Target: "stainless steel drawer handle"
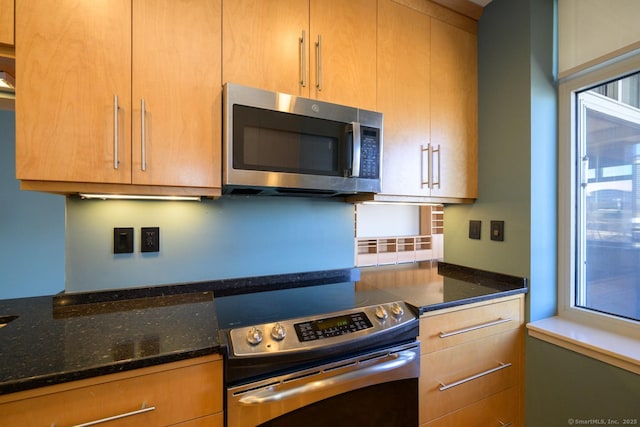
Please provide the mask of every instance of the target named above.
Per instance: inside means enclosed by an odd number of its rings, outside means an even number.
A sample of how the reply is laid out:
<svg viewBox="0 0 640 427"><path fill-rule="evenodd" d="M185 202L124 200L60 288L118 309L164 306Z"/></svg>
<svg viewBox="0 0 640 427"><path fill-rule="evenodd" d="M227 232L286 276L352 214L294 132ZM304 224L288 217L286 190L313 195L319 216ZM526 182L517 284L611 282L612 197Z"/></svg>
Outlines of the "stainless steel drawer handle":
<svg viewBox="0 0 640 427"><path fill-rule="evenodd" d="M482 377L501 370L513 365L511 363L507 363L499 362L500 366L478 373L466 378L462 379L450 384L445 384L440 382L441 387L439 389L440 391L444 391L449 389L460 385L465 383Z"/></svg>
<svg viewBox="0 0 640 427"><path fill-rule="evenodd" d="M156 409L154 406L146 407L146 404L143 404L141 409L108 417L101 419L88 422L76 425L73 427L86 427L95 425L111 421L145 413L153 411ZM55 427L55 425L50 426Z"/></svg>
<svg viewBox="0 0 640 427"><path fill-rule="evenodd" d="M497 320L469 327L448 332L441 332L439 335L440 338L444 338L469 332L484 328L493 326L509 322L513 320L512 318L499 318Z"/></svg>

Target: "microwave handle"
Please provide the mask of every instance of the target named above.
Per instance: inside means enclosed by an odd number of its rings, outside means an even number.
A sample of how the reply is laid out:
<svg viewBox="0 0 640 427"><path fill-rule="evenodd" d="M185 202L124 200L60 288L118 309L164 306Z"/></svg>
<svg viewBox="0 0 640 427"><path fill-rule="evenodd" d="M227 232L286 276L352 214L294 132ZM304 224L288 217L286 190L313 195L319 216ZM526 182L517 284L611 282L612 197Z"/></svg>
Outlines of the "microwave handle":
<svg viewBox="0 0 640 427"><path fill-rule="evenodd" d="M352 143L351 176L354 177L360 177L361 147L361 128L359 122L352 122L352 128L353 134Z"/></svg>

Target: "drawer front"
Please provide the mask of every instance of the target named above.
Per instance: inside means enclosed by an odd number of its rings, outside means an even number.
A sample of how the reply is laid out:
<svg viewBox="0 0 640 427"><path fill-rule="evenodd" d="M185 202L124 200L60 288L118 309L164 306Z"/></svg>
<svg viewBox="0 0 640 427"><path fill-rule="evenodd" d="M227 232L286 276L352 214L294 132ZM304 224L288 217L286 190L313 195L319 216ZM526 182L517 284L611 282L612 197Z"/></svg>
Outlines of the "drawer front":
<svg viewBox="0 0 640 427"><path fill-rule="evenodd" d="M424 427L501 427L505 426L518 427L522 426L519 409L520 405L520 398L519 387L513 387L468 406L460 410L422 425Z"/></svg>
<svg viewBox="0 0 640 427"><path fill-rule="evenodd" d="M219 413L205 417L200 418L196 419L173 425L172 427L224 427L224 415L221 411Z"/></svg>
<svg viewBox="0 0 640 427"><path fill-rule="evenodd" d="M0 417L5 425L36 426L51 425L62 426L75 425L108 418L117 417L113 421L105 422L104 426L168 425L216 413L222 411L222 360L210 362L172 369L168 366L167 370L111 381L105 376L105 382L93 385L80 387L15 401L0 405Z"/></svg>
<svg viewBox="0 0 640 427"><path fill-rule="evenodd" d="M518 298L455 311L429 317L423 317L420 321L420 337L422 353L428 353L498 333L518 328L523 324L523 297Z"/></svg>
<svg viewBox="0 0 640 427"><path fill-rule="evenodd" d="M521 330L517 329L492 336L421 356L421 373L419 389L420 415L420 422L425 423L519 384L521 377Z"/></svg>

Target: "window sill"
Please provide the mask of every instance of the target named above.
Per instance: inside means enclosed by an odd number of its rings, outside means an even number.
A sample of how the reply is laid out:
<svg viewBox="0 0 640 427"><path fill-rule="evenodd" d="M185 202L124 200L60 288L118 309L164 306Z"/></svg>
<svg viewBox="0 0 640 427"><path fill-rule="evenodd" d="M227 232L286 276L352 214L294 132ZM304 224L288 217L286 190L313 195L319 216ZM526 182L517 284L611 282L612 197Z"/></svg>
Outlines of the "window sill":
<svg viewBox="0 0 640 427"><path fill-rule="evenodd" d="M635 373L640 375L640 341L623 335L613 333L555 316L527 324L528 334L533 337L596 359L601 361Z"/></svg>

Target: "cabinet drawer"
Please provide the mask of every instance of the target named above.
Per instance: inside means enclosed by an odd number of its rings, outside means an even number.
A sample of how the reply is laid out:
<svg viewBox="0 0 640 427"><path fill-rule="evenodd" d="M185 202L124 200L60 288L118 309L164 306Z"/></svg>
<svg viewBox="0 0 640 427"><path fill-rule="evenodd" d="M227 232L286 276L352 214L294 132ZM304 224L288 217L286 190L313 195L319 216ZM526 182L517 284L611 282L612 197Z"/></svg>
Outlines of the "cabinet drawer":
<svg viewBox="0 0 640 427"><path fill-rule="evenodd" d="M0 405L0 417L5 425L36 426L51 425L62 426L75 425L131 413L131 414L104 424L110 426L152 425L157 426L173 424L206 416L222 411L222 361L217 356L195 359L187 366L184 361L163 365L161 370L155 367L131 371L131 375L123 378L123 373L74 382L21 393L15 396L26 396ZM3 401L10 400L10 396L3 396ZM40 393L34 397L28 397L34 393Z"/></svg>
<svg viewBox="0 0 640 427"><path fill-rule="evenodd" d="M499 427L509 425L512 427L517 427L522 425L519 412L520 402L519 387L514 387L498 393L455 412L423 425L423 427L457 427L461 426L470 427Z"/></svg>
<svg viewBox="0 0 640 427"><path fill-rule="evenodd" d="M224 415L222 411L213 415L208 416L196 419L173 425L172 427L224 427Z"/></svg>
<svg viewBox="0 0 640 427"><path fill-rule="evenodd" d="M491 395L515 386L519 383L521 368L520 350L521 332L519 328L439 351L421 355L420 398L420 422L424 423L471 404Z"/></svg>
<svg viewBox="0 0 640 427"><path fill-rule="evenodd" d="M518 328L523 324L523 297L513 299L500 302L492 302L484 305L421 318L420 323L420 337L422 353L425 354L498 333Z"/></svg>

